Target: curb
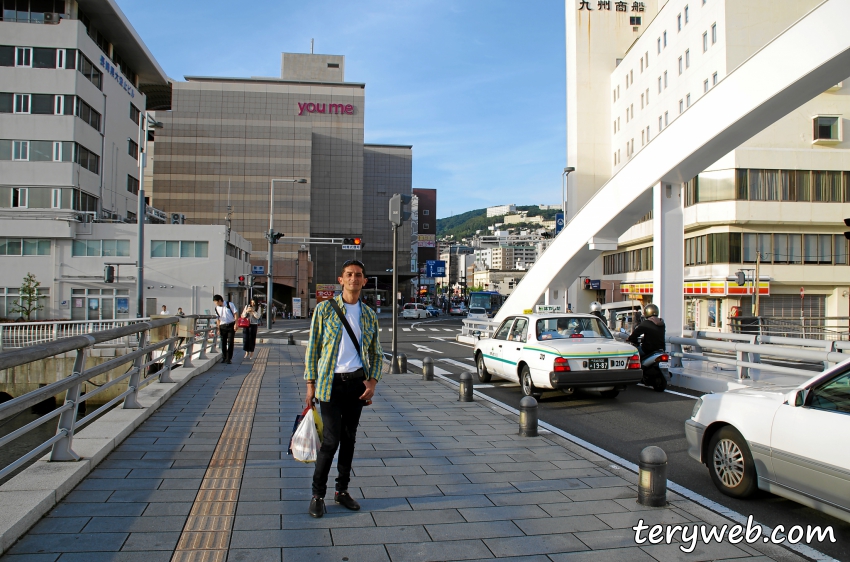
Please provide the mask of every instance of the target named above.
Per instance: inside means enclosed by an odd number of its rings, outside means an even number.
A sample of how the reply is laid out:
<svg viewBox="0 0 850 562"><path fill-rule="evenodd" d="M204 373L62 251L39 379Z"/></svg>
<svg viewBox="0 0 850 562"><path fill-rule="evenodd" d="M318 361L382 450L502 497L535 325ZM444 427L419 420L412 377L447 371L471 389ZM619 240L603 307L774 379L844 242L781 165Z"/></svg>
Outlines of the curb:
<svg viewBox="0 0 850 562"><path fill-rule="evenodd" d="M216 364L221 356L219 352L209 355L207 360L193 360L196 366L189 370L176 369L171 372L174 383L152 383L138 392L138 400L144 407L140 409L123 409L117 406L89 424L74 437L73 450L82 458L76 462L47 462L47 454L0 487L0 554L6 551L94 469L113 450L167 400L192 378L209 370Z"/></svg>

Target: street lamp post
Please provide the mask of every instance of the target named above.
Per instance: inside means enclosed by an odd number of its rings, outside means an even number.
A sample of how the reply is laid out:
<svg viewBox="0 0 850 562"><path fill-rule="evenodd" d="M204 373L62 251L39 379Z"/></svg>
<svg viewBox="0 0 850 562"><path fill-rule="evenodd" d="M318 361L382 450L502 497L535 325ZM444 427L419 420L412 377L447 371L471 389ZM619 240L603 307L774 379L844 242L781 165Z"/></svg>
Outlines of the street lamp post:
<svg viewBox="0 0 850 562"><path fill-rule="evenodd" d="M273 286L273 253L274 245L283 234L274 232L273 224L274 220L274 186L275 182L293 183L307 183L307 179L283 179L275 178L270 180L270 205L269 230L266 236L268 243L268 253L266 309L266 326L267 330L271 330L272 324ZM296 260L296 268L298 267ZM296 293L298 289L296 285Z"/></svg>
<svg viewBox="0 0 850 562"><path fill-rule="evenodd" d="M562 173L562 210L563 216L564 224L565 226L567 221L566 194L566 186L568 179L569 174L574 171L575 171L575 167L565 167Z"/></svg>
<svg viewBox="0 0 850 562"><path fill-rule="evenodd" d="M144 171L146 163L146 149L149 125L153 128L162 128L162 124L154 120L145 112L142 117L139 127L139 190L137 196L137 237L138 253L136 279L137 307L137 318L144 317L144 223L146 215L146 208L144 186ZM148 119L152 121L150 125Z"/></svg>

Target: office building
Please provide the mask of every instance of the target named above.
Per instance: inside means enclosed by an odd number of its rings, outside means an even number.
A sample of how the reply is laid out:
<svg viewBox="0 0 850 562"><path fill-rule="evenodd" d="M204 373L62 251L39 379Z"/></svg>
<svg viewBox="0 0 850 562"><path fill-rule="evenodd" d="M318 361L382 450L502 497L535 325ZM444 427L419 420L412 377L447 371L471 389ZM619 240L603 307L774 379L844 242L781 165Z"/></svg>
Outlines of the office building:
<svg viewBox="0 0 850 562"><path fill-rule="evenodd" d="M488 207L486 211L487 217L492 217L506 215L516 212L516 204L509 204L507 205L503 205L491 207Z"/></svg>
<svg viewBox="0 0 850 562"><path fill-rule="evenodd" d="M171 110L155 114L164 127L157 135L152 160L152 203L168 213L184 214L188 223L219 224L229 215L231 227L253 243L252 265L267 267L266 234L269 228L270 181L277 178L289 181L275 182L274 230L286 234L275 247L275 299L290 307L292 297L301 297L306 314L307 296L313 294L315 284L336 283L341 262L354 258L366 263L368 276L377 276L380 283L389 283L392 264L392 233L388 219L388 201L394 193L412 195L412 146L364 144L365 84L344 81L345 61L343 56L283 53L280 77L212 77L190 76L171 85ZM405 281L417 274L411 263L413 226L409 221L399 231L399 275ZM362 250L343 250L340 244L320 244L316 239L363 237ZM307 183L292 183L301 178Z"/></svg>
<svg viewBox="0 0 850 562"><path fill-rule="evenodd" d="M742 270L750 279L759 268L760 316L816 319L848 315L850 271L842 223L850 197L850 149L844 139L843 116L850 113L849 85L843 81L757 134L686 183L683 190L685 253L685 327L727 331L730 316L752 314L754 282L741 286L729 279ZM642 2L587 2L567 0L567 163L576 169L569 177L568 216L573 217L596 191L668 126L759 49L820 3L815 0L650 0ZM653 300L652 216L648 215L620 237L618 250L604 253L583 275L619 287L616 299ZM570 290L568 299L577 310L585 310L590 301L606 297L603 290L584 290L578 282Z"/></svg>

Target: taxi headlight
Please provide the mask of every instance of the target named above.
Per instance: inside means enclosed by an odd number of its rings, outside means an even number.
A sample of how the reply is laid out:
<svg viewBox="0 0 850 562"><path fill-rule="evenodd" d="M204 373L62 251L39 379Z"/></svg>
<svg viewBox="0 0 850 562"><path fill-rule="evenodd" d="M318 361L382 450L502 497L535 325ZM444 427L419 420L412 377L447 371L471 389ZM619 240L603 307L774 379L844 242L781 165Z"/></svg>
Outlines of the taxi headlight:
<svg viewBox="0 0 850 562"><path fill-rule="evenodd" d="M702 397L698 398L693 408L691 418L696 418L697 415L703 403Z"/></svg>

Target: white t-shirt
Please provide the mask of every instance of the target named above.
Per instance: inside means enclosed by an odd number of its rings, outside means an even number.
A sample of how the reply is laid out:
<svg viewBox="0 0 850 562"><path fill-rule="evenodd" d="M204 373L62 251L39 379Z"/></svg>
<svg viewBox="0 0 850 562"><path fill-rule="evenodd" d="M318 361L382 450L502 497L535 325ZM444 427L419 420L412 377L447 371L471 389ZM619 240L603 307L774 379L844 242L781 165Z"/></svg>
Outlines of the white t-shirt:
<svg viewBox="0 0 850 562"><path fill-rule="evenodd" d="M223 306L216 306L215 310L221 324L229 324L235 322L235 318L236 310L235 305L231 302L225 302Z"/></svg>
<svg viewBox="0 0 850 562"><path fill-rule="evenodd" d="M335 372L340 373L346 373L353 372L364 367L361 358L358 354L355 346L347 332L344 326L340 327L342 332ZM346 318L358 342L362 344L360 324L361 308L360 302L353 304L344 303L344 310Z"/></svg>

